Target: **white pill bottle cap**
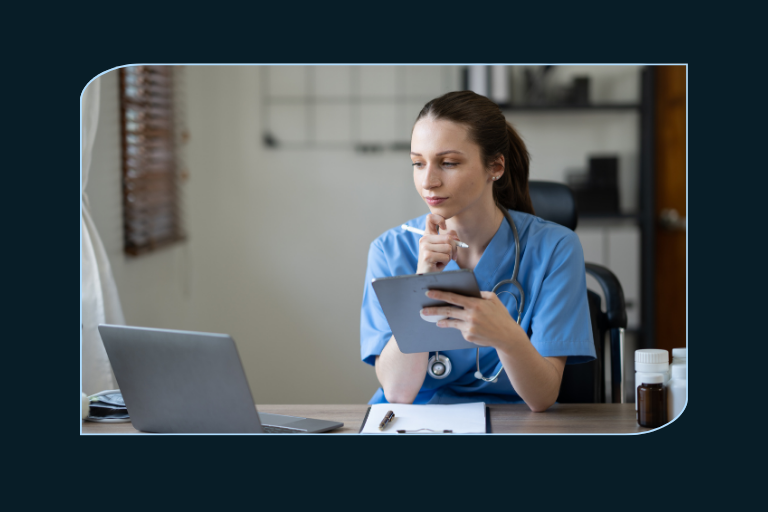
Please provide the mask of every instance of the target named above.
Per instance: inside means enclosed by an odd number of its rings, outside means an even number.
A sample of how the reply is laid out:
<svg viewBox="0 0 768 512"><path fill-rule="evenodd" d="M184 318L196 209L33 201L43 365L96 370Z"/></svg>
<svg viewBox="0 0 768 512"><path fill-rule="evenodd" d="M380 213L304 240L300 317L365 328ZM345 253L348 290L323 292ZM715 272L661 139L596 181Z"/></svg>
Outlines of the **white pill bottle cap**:
<svg viewBox="0 0 768 512"><path fill-rule="evenodd" d="M687 355L687 349L685 348L674 348L672 351L672 356L673 358L677 358L686 359Z"/></svg>
<svg viewBox="0 0 768 512"><path fill-rule="evenodd" d="M635 371L640 372L646 372L650 373L657 372L666 372L669 368L669 354L667 350L661 349L641 349L635 351Z"/></svg>

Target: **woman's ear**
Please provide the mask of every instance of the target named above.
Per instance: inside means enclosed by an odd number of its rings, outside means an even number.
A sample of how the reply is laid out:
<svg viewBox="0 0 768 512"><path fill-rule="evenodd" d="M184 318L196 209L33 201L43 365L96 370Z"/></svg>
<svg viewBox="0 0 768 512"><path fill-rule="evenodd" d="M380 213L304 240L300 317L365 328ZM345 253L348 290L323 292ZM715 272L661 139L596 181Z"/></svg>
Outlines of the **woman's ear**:
<svg viewBox="0 0 768 512"><path fill-rule="evenodd" d="M489 168L492 174L502 174L505 168L505 159L503 155L498 155L492 162Z"/></svg>

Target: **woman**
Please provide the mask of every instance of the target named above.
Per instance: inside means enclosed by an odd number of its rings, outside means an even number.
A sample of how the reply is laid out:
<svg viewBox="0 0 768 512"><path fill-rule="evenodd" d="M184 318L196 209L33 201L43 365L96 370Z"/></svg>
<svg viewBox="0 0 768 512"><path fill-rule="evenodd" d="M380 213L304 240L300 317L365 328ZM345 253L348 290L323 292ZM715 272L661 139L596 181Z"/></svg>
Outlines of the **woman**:
<svg viewBox="0 0 768 512"><path fill-rule="evenodd" d="M452 92L427 103L418 116L412 132L411 153L415 186L432 212L405 223L425 231L423 238L397 227L382 234L370 246L361 318L361 351L363 361L374 365L381 386L369 403L451 403L483 401L487 403L525 402L532 411L544 411L556 402L565 364L585 362L596 358L587 300L583 252L577 235L568 229L535 216L528 191L529 155L522 140L494 102L470 91ZM475 378L475 349L441 351L451 359L452 372L443 380L427 376L428 353L405 354L400 351L371 285L372 278L472 268L483 295L478 299L432 290L428 297L456 305L422 309L423 315L446 315L450 318L437 322L437 328L460 330L464 338L480 347L480 368L484 376L495 375L502 365L504 370L495 383ZM490 292L498 282L511 278L515 263L514 235L502 209L507 209L518 231L520 246L518 281L526 293L520 326L516 323L519 293L513 285L503 285L496 294ZM457 247L459 239L470 248Z"/></svg>

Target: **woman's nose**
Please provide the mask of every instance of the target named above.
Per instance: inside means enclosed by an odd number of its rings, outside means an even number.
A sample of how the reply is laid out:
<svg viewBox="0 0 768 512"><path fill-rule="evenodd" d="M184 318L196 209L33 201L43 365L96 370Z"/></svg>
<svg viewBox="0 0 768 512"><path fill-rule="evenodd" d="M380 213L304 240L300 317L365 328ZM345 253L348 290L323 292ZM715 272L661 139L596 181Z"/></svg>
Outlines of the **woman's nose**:
<svg viewBox="0 0 768 512"><path fill-rule="evenodd" d="M439 177L436 172L431 165L428 165L425 170L425 173L423 178L422 187L425 189L430 189L438 187L441 183Z"/></svg>

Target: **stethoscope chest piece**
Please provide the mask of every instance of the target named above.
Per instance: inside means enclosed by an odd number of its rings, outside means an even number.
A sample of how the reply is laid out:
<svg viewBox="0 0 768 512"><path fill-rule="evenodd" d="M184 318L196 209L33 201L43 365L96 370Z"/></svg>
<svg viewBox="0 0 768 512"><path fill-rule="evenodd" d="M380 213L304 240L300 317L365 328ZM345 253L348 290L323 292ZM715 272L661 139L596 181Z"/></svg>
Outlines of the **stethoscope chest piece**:
<svg viewBox="0 0 768 512"><path fill-rule="evenodd" d="M452 367L450 360L447 356L439 354L437 351L428 361L428 374L435 379L441 379L445 378L450 374Z"/></svg>

